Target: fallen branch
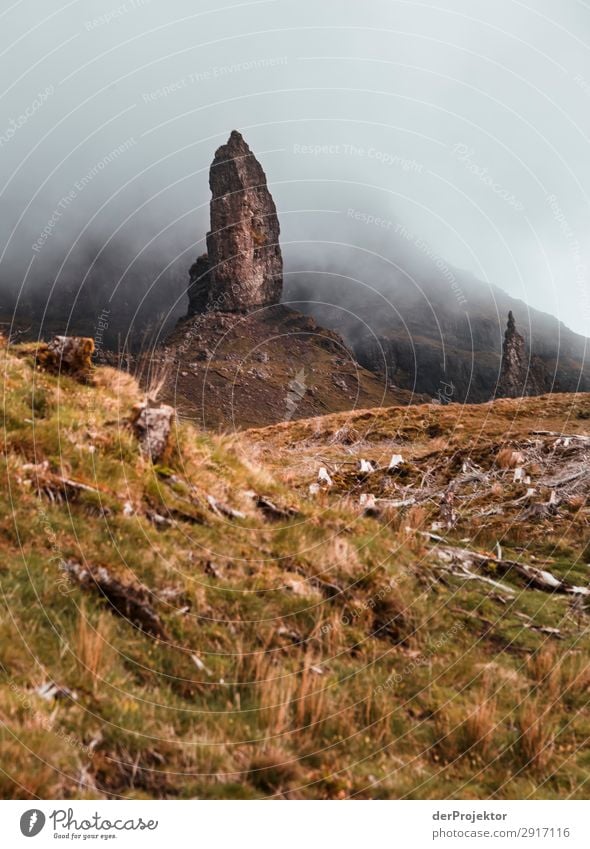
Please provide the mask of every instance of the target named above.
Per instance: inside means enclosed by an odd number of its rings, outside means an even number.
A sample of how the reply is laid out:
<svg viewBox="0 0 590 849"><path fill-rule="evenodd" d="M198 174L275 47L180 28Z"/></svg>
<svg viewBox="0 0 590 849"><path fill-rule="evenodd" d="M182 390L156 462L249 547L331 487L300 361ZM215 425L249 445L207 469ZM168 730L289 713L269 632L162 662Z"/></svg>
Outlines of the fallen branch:
<svg viewBox="0 0 590 849"><path fill-rule="evenodd" d="M450 572L453 576L462 578L468 580L477 580L488 584L496 588L512 594L514 593L514 589L507 585L484 576L475 574L468 571L462 571L460 572Z"/></svg>
<svg viewBox="0 0 590 849"><path fill-rule="evenodd" d="M48 460L38 464L24 464L21 469L25 474L24 479L33 485L38 495L43 495L53 502L69 501L76 495L83 492L89 493L111 495L104 488L90 485L78 480L63 476L50 470Z"/></svg>
<svg viewBox="0 0 590 849"><path fill-rule="evenodd" d="M106 568L101 566L85 566L74 560L68 560L63 563L64 570L84 589L98 592L108 601L113 611L137 626L141 631L161 639L166 639L166 634L159 617L149 601L150 595L148 589L140 585L125 584L110 574Z"/></svg>
<svg viewBox="0 0 590 849"><path fill-rule="evenodd" d="M257 508L261 510L267 518L277 520L286 520L297 517L301 515L295 508L289 507L282 507L277 505L265 496L253 494L254 500Z"/></svg>
<svg viewBox="0 0 590 849"><path fill-rule="evenodd" d="M456 559L467 567L473 563L484 569L492 567L504 575L514 572L524 578L529 586L547 592L552 592L569 595L582 596L586 597L590 596L590 590L586 587L575 586L554 576L550 572L522 563L488 554L483 554L472 550L451 546L439 547L438 551L453 559ZM426 532L420 532L426 537L438 543L445 542L440 536Z"/></svg>
<svg viewBox="0 0 590 849"><path fill-rule="evenodd" d="M206 495L206 499L212 511L217 515L232 519L242 519L246 518L245 514L226 505L218 501L214 496Z"/></svg>

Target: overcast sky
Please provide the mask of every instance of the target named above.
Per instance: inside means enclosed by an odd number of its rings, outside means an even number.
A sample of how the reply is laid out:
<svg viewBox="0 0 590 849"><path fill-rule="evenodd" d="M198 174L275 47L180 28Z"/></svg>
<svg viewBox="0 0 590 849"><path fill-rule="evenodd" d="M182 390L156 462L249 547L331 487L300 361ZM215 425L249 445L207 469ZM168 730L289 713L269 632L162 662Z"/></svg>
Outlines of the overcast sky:
<svg viewBox="0 0 590 849"><path fill-rule="evenodd" d="M6 0L0 15L0 186L3 286L55 266L89 239L101 249L113 238L129 245L130 259L141 250L155 250L167 262L186 255L187 264L201 250L207 224L207 170L215 148L238 127L264 165L280 213L286 259L304 255L306 240L374 245L374 232L401 223L450 262L558 317L576 331L590 335L589 291L590 238L590 4L577 0L453 0L416 2L412 0L258 0L246 3L215 0Z"/></svg>

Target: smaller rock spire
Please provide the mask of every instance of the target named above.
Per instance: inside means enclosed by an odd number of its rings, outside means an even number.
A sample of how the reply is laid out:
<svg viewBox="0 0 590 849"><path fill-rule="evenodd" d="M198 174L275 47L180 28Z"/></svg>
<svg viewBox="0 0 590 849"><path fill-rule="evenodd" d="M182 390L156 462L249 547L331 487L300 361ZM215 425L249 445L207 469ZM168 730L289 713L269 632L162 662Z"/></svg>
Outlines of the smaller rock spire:
<svg viewBox="0 0 590 849"><path fill-rule="evenodd" d="M210 267L207 253L200 255L189 270L189 285L188 292L189 302L188 315L189 317L202 313L206 310L210 286Z"/></svg>
<svg viewBox="0 0 590 849"><path fill-rule="evenodd" d="M513 313L509 310L508 319L503 344L501 368L497 396L502 397L521 397L524 393L527 374L527 366L524 337L518 333Z"/></svg>
<svg viewBox="0 0 590 849"><path fill-rule="evenodd" d="M496 397L504 397L515 398L543 394L550 384L546 367L543 361L539 356L527 353L525 338L517 331L515 319L513 313L509 310L506 330L504 336L500 376L497 388Z"/></svg>

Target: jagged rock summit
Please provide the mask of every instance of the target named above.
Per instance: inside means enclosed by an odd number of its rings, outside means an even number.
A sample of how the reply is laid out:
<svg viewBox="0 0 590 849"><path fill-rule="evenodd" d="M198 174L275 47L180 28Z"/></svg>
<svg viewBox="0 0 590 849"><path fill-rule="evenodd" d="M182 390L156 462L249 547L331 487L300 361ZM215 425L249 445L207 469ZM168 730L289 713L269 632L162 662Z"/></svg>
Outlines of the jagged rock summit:
<svg viewBox="0 0 590 849"><path fill-rule="evenodd" d="M227 143L217 149L210 171L209 182L212 194L210 209L210 231L207 235L207 253L198 258L190 270L189 303L189 316L209 311L224 312L246 312L261 306L278 304L281 300L283 265L279 241L280 228L275 203L268 188L264 170L239 132L233 130Z"/></svg>

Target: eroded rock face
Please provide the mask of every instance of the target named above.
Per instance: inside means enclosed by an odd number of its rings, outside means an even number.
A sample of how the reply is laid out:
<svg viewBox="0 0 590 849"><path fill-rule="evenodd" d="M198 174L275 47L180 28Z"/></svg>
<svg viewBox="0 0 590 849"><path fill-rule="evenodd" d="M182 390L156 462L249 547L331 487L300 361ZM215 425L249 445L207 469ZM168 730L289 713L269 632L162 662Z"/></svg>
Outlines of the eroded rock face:
<svg viewBox="0 0 590 849"><path fill-rule="evenodd" d="M191 270L191 286L189 290L189 316L204 311L243 312L262 306L280 303L282 291L282 276L283 266L279 240L280 227L273 198L268 189L264 171L239 132L233 130L227 143L217 150L210 170L211 206L211 228L207 236L208 254L199 258Z"/></svg>
<svg viewBox="0 0 590 849"><path fill-rule="evenodd" d="M206 310L211 280L210 279L210 268L207 254L202 254L191 267L189 271L189 279L190 281L188 291L189 302L188 317L202 313Z"/></svg>
<svg viewBox="0 0 590 849"><path fill-rule="evenodd" d="M508 320L503 343L500 379L498 383L497 397L507 397L512 398L542 394L546 389L546 369L541 360L535 356L529 358L524 337L518 333L512 311L508 315Z"/></svg>

